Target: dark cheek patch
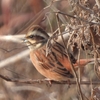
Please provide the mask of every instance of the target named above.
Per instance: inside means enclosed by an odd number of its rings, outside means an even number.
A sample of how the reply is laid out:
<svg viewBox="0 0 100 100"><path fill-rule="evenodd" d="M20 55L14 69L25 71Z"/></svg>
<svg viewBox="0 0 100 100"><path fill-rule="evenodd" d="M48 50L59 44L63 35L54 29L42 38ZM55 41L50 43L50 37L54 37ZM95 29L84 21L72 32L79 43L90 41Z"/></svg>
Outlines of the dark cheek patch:
<svg viewBox="0 0 100 100"><path fill-rule="evenodd" d="M38 41L40 40L43 40L44 38L40 36L35 36L30 39Z"/></svg>
<svg viewBox="0 0 100 100"><path fill-rule="evenodd" d="M38 36L37 35L36 40L41 40L45 38L39 36Z"/></svg>

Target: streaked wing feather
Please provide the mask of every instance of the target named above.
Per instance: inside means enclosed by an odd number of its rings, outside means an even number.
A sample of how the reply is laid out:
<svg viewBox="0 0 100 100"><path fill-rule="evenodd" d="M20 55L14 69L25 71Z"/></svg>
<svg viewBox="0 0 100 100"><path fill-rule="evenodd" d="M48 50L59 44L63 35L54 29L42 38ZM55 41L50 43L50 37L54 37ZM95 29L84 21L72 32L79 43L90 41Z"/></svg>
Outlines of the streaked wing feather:
<svg viewBox="0 0 100 100"><path fill-rule="evenodd" d="M64 47L63 46L59 46L61 45L57 43L58 44L55 44L52 48L51 53L47 56L46 60L47 59L43 64L42 66L45 66L43 65L48 66L48 70L53 71L65 77L73 78L72 72L71 74L70 71L67 70L60 62L58 58L63 59L63 57L66 57L67 59L67 56L64 50ZM45 53L45 51L43 52ZM62 51L62 52L61 53L61 51ZM44 55L45 55L46 54L44 54ZM48 63L48 61L49 61L49 62Z"/></svg>

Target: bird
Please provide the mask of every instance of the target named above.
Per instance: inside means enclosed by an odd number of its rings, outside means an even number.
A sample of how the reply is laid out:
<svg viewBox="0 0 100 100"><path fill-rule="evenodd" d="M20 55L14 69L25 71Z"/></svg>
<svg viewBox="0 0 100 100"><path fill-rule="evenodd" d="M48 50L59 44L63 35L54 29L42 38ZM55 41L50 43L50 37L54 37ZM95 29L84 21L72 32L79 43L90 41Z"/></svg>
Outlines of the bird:
<svg viewBox="0 0 100 100"><path fill-rule="evenodd" d="M44 29L38 25L33 25L28 31L25 37L25 42L30 50L30 57L31 61L36 69L37 69L38 72L47 78L51 80L58 81L66 81L66 80L74 78L73 71L72 73L71 65L68 59L68 56L65 51L64 46L60 44L61 43L55 41L52 45L51 50L51 51L47 56L46 53L46 45L50 37ZM94 61L94 59L84 59L76 60L70 53L70 57L71 57L74 68L77 69L79 64L80 67L83 67L89 63Z"/></svg>

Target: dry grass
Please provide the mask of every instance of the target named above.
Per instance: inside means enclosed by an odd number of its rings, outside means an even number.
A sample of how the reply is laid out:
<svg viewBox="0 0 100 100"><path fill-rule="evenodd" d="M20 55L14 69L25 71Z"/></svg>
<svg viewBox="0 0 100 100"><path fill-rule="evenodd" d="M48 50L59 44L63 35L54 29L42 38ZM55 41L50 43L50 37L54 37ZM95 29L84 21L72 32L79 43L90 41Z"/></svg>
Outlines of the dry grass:
<svg viewBox="0 0 100 100"><path fill-rule="evenodd" d="M12 81L18 81L16 82L8 82L1 78L0 81L0 100L100 100L100 96L99 95L100 91L99 87L100 83L99 78L100 80L100 65L97 60L98 57L100 57L100 4L99 0L75 0L77 1L71 0L35 0L14 0L16 1L10 0L1 0L0 3L0 8L2 8L0 11L0 69L0 74L4 76L8 79L12 79ZM23 38L27 31L30 26L35 25L33 24L38 24L42 26L47 32L51 34L51 38L48 42L47 51L51 50L50 49L49 45L51 40L55 38L55 39L60 35L62 36L61 41L64 42L65 48L67 52L71 52L78 60L83 57L86 58L90 57L94 58L95 63L93 64L95 65L88 65L84 68L78 70L78 73L73 69L73 72L77 78L76 81L72 82L70 86L69 86L67 82L62 84L54 82L53 81L51 86L48 81L43 80L44 77L39 74L35 69L31 63L29 57L29 51L28 51L26 46L23 42ZM63 34L68 34L69 38L67 38L67 40L62 41L63 37ZM82 84L81 85L80 80L87 82ZM34 83L27 84L27 80ZM37 79L42 79L42 81L41 82ZM24 79L24 82L20 82L23 81ZM72 67L73 68L73 64Z"/></svg>

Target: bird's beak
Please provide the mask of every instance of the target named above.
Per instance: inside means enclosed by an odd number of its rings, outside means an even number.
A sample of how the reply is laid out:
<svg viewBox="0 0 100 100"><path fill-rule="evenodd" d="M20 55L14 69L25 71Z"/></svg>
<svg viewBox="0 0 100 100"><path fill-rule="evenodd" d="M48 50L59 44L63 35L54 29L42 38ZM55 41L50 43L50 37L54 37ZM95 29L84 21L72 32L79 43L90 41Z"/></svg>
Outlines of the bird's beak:
<svg viewBox="0 0 100 100"><path fill-rule="evenodd" d="M23 40L22 38L23 43L27 43L28 41L28 40L24 38Z"/></svg>

